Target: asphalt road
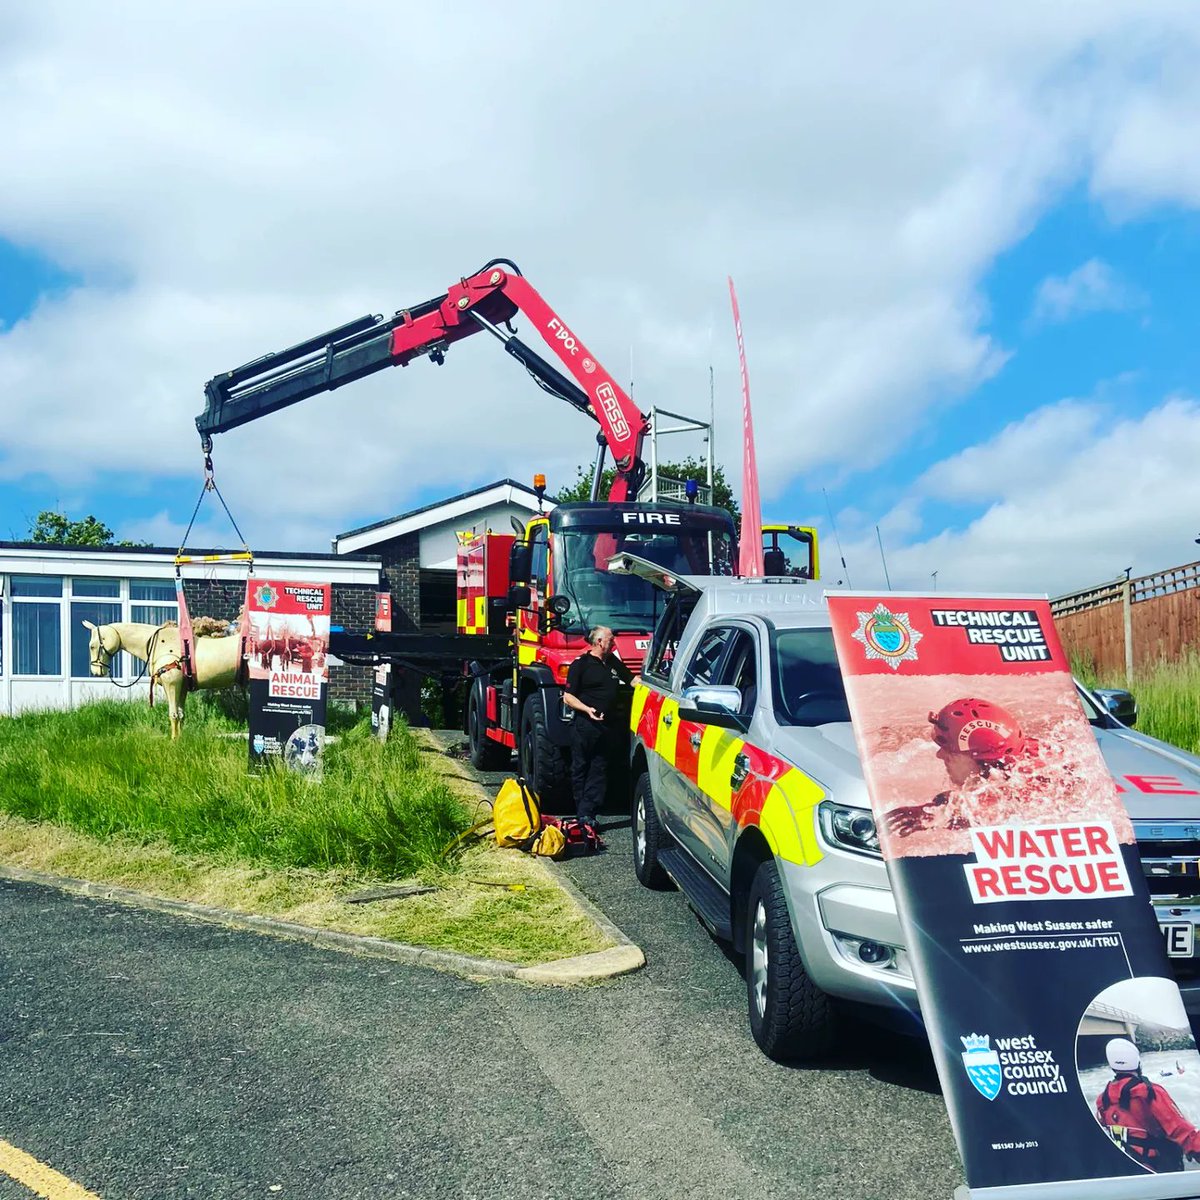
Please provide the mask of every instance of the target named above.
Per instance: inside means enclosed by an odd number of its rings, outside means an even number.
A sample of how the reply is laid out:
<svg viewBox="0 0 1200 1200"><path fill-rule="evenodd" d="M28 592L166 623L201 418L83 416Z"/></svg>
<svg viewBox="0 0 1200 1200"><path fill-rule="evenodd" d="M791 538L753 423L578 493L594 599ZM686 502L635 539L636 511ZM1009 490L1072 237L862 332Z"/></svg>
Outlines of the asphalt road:
<svg viewBox="0 0 1200 1200"><path fill-rule="evenodd" d="M576 883L647 952L645 970L601 985L563 991L502 982L482 983L17 884L0 882L0 1136L108 1200L191 1198L594 1197L916 1198L948 1197L961 1175L926 1046L850 1022L841 1057L817 1068L787 1068L765 1060L749 1037L740 969L706 933L678 894L640 889L630 870L628 821L609 816L606 855L564 865ZM0 1200L32 1195L0 1174Z"/></svg>

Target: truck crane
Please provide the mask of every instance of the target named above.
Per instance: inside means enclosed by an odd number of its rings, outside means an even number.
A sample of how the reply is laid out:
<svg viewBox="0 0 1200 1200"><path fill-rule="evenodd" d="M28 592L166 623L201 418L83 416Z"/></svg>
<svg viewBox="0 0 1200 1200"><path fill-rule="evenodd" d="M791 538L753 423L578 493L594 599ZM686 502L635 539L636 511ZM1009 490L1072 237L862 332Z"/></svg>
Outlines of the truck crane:
<svg viewBox="0 0 1200 1200"><path fill-rule="evenodd" d="M640 667L659 611L658 591L641 579L608 571L608 559L619 553L633 554L684 575L731 574L736 561L735 528L730 512L709 505L641 504L636 499L645 471L642 449L651 421L510 260L495 259L431 299L386 318L368 315L214 377L205 385L206 407L195 420L205 454L211 454L213 436L379 371L426 357L440 367L453 344L477 332L491 333L544 390L598 422L598 447L590 502L560 504L539 513L514 533L479 532L461 536L458 557L458 636L382 635L342 644L340 658L356 652L382 660L458 663L470 681L463 714L474 765L484 769L504 768L514 750L523 772L547 804L561 804L569 798L569 720L560 701L568 665L586 648L586 632L597 623L612 627L619 654L634 671ZM517 337L511 321L520 313L532 323L572 378L566 376ZM605 501L599 495L602 467L610 451L617 470ZM540 506L546 485L540 475L535 481Z"/></svg>

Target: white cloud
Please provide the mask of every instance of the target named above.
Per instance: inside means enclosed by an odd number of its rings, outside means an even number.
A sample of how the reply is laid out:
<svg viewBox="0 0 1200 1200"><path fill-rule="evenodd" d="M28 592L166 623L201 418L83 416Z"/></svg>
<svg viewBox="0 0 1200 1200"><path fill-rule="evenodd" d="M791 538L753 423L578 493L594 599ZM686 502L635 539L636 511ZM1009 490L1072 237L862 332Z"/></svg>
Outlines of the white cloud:
<svg viewBox="0 0 1200 1200"><path fill-rule="evenodd" d="M1035 297L1032 315L1033 322L1048 323L1062 322L1083 314L1107 311L1126 311L1144 306L1147 298L1140 290L1122 279L1110 265L1093 257L1065 276L1050 276L1042 281Z"/></svg>
<svg viewBox="0 0 1200 1200"><path fill-rule="evenodd" d="M1088 440L1103 414L1103 405L1095 402L1068 400L1033 411L1021 420L1011 423L989 441L971 446L929 468L915 484L915 493L938 499L960 502L975 502L992 500L1011 494L1014 489L1037 484L1060 469Z"/></svg>
<svg viewBox="0 0 1200 1200"><path fill-rule="evenodd" d="M40 472L75 484L112 465L143 474L173 514L188 504L198 462L191 423L208 376L371 310L385 313L425 298L496 254L511 253L576 333L622 379L633 346L639 403L704 414L709 357L717 360L720 457L737 462L736 367L723 275L734 274L742 301L766 498L815 471L860 471L900 454L929 412L998 371L1007 351L988 334L977 284L997 254L1020 238L1064 189L1084 178L1104 198L1137 194L1136 139L1162 146L1153 194L1168 189L1170 148L1194 128L1190 86L1182 74L1162 79L1146 66L1168 50L1182 63L1200 42L1200 9L1137 0L996 10L951 5L736 9L662 3L542 10L467 4L382 17L374 4L344 3L332 24L323 10L249 3L155 6L145 0L112 11L51 1L21 10L0 41L0 118L7 135L0 175L0 235L49 254L85 282L0 336L0 472L9 480ZM215 454L223 487L254 541L320 546L331 533L403 506L420 486L460 486L541 468L566 482L594 450L590 427L535 389L495 345L477 339L454 349L442 371L418 362L220 437Z"/></svg>
<svg viewBox="0 0 1200 1200"><path fill-rule="evenodd" d="M1131 566L1136 576L1190 561L1195 555L1194 539L1200 530L1200 403L1190 397L1170 397L1146 414L1111 421L1096 407L1069 402L1043 409L979 447L974 447L931 469L925 477L929 494L992 501L983 513L961 530L948 529L927 540L888 548L888 564L896 587L927 588L936 569L939 589L954 590L1064 592L1112 579ZM852 569L873 576L867 586L879 584L874 538L859 534L848 553ZM1047 435L1043 446L1035 436L1039 429ZM1023 447L1034 451L1031 460L1023 459Z"/></svg>

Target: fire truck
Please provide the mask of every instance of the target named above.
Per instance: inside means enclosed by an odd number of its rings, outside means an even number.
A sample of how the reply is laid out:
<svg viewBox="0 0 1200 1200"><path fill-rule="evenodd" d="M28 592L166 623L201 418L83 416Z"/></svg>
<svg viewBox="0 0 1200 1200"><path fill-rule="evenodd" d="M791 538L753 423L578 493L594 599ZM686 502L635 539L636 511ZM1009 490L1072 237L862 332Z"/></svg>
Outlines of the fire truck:
<svg viewBox="0 0 1200 1200"><path fill-rule="evenodd" d="M647 469L641 452L651 421L511 261L497 258L433 298L386 318L371 314L215 377L205 385L206 407L195 420L205 454L211 454L212 437L313 396L423 356L440 366L452 344L480 331L493 335L543 389L599 424L591 501L556 505L509 532L480 531L462 535L458 558L458 635L344 634L330 646L345 661L392 662L435 675L457 666L467 681L464 722L473 763L481 769L502 769L516 751L520 768L548 805L569 800L569 716L561 701L567 668L586 648L586 632L596 624L613 628L620 657L638 671L661 608L660 592L642 579L609 572L609 559L629 553L683 575L732 574L737 560L733 517L724 509L693 503L641 503L636 499ZM816 537L812 529L775 526L768 535L770 547L779 552L781 536L792 549L795 573L816 577ZM521 313L553 351L570 378L518 338L511 322ZM612 454L616 474L606 497L598 495L607 454ZM538 475L534 485L541 505L546 481Z"/></svg>

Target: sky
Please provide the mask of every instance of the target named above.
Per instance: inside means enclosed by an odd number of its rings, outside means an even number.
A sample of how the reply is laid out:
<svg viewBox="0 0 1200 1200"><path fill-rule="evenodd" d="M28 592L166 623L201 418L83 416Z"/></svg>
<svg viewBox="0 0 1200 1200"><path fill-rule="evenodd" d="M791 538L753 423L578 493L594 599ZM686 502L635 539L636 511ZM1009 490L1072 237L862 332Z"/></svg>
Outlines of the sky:
<svg viewBox="0 0 1200 1200"><path fill-rule="evenodd" d="M369 313L388 314L433 296L494 257L510 257L639 403L706 418L713 370L717 457L740 479L740 386L725 276L737 282L749 365L765 519L817 525L827 580L916 590L1060 592L1196 560L1200 523L1199 158L1200 6L1163 0L985 6L950 3L727 6L616 0L603 6L463 3L417 9L348 1L337 12L247 0L98 6L47 0L0 11L0 538L22 539L41 509L100 517L123 538L177 546L199 495L203 465L193 421L211 376ZM489 337L452 347L442 367L418 360L216 437L216 481L253 548L326 551L333 535L506 476L567 485L594 454L594 426L538 389ZM189 545L236 545L220 506L208 504ZM700 439L674 435L664 453L702 454Z"/></svg>

